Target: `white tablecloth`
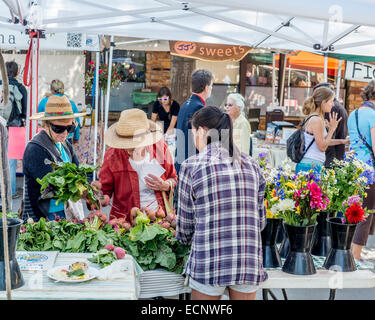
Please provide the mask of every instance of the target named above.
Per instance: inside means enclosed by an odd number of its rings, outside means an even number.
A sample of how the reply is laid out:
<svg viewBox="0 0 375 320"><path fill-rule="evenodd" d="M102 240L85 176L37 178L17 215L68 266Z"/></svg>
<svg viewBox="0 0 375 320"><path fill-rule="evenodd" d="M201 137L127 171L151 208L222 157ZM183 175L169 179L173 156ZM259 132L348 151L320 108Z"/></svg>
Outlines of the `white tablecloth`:
<svg viewBox="0 0 375 320"><path fill-rule="evenodd" d="M87 282L73 283L56 282L50 279L47 275L47 271L22 271L22 273L25 283L22 287L12 290L12 299L17 300L43 300L47 299L58 300L134 300L138 297L140 289L136 269L135 262L132 256L126 255L124 259L130 262L128 271L124 272L125 277L120 279L104 280L93 279ZM68 265L78 261L84 261L89 266L98 268L98 265L92 263L85 259L93 256L93 253L59 253L53 266ZM6 299L6 291L0 291L0 299Z"/></svg>
<svg viewBox="0 0 375 320"><path fill-rule="evenodd" d="M275 168L277 168L281 167L282 163L287 159L287 154L286 147L276 145L261 143L255 139L254 138L253 153L252 158L257 159L260 153L266 153L266 158L271 166ZM294 169L295 169L296 164L292 162L290 162L290 166Z"/></svg>

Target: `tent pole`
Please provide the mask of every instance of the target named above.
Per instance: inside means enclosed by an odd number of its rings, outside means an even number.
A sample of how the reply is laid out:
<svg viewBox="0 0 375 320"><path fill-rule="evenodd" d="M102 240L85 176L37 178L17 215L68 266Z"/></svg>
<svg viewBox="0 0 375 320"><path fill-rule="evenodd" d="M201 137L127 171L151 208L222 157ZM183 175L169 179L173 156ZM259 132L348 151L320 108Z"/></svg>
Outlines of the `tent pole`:
<svg viewBox="0 0 375 320"><path fill-rule="evenodd" d="M110 40L111 44L109 54L108 70L107 89L106 97L105 112L104 132L105 133L107 129L108 125L108 118L109 108L110 94L111 84L112 64L113 53L114 41L114 37L112 34ZM103 145L102 162L104 161L105 145L104 141L103 140Z"/></svg>
<svg viewBox="0 0 375 320"><path fill-rule="evenodd" d="M27 86L27 106L26 123L26 136L25 134L26 140L25 145L27 144L30 139L30 127L32 120L30 120L30 108L31 104L30 93L31 93L30 86Z"/></svg>
<svg viewBox="0 0 375 320"><path fill-rule="evenodd" d="M98 113L99 109L98 105L99 99L98 100L99 93L99 89L98 91L99 85L99 74L100 56L100 52L96 52L95 78L96 79L95 84L95 111L94 110L92 111L96 113L95 114L94 127L94 157L93 159L95 167L97 164L97 145L98 119ZM96 171L94 171L93 174L93 179L95 182L96 178Z"/></svg>
<svg viewBox="0 0 375 320"><path fill-rule="evenodd" d="M310 94L310 92L311 80L310 71L307 72L308 82L308 87L307 96L311 95Z"/></svg>
<svg viewBox="0 0 375 320"><path fill-rule="evenodd" d="M4 258L5 270L5 274L6 290L7 300L11 300L11 277L10 273L9 250L8 240L7 217L7 199L6 194L4 172L4 168L3 163L8 160L3 158L3 146L0 140L0 184L1 188L2 210L2 223L3 229L2 234L3 240ZM4 102L8 101L9 95L9 85L7 79L3 80L4 89L3 87L4 97ZM4 75L5 71L5 65L3 57L0 50L0 59L2 75ZM7 152L4 153L7 154Z"/></svg>
<svg viewBox="0 0 375 320"><path fill-rule="evenodd" d="M327 75L328 61L328 57L326 53L324 55L324 82L327 82L328 78Z"/></svg>
<svg viewBox="0 0 375 320"><path fill-rule="evenodd" d="M272 56L273 60L272 64L273 68L272 73L272 106L275 106L275 54L273 51Z"/></svg>
<svg viewBox="0 0 375 320"><path fill-rule="evenodd" d="M337 80L336 87L336 96L337 100L339 98L340 90L341 76L342 64L342 60L339 60L339 64Z"/></svg>
<svg viewBox="0 0 375 320"><path fill-rule="evenodd" d="M291 66L289 63L288 72L288 110L290 106L290 91L291 75Z"/></svg>
<svg viewBox="0 0 375 320"><path fill-rule="evenodd" d="M39 56L38 47L38 41L36 37L33 37L32 41L33 41L32 65L32 97L31 106L32 110L31 115L33 115L37 112L38 96L38 62L38 54ZM36 132L37 122L35 123L31 123L32 127L32 137L30 137L30 140L35 136Z"/></svg>

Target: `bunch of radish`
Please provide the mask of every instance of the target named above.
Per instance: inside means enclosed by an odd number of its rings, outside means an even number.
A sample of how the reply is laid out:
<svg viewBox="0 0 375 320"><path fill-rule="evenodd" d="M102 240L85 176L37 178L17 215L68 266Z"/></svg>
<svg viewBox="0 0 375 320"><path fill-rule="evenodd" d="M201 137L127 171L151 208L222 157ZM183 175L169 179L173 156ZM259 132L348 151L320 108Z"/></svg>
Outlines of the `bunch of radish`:
<svg viewBox="0 0 375 320"><path fill-rule="evenodd" d="M115 229L120 229L122 228L126 230L126 232L130 230L131 226L131 224L125 219L127 218L114 218L116 219L111 219L108 223L108 224L113 226ZM120 230L116 230L118 231Z"/></svg>
<svg viewBox="0 0 375 320"><path fill-rule="evenodd" d="M136 218L140 210L140 212L142 212L147 215L147 216L150 220L150 224L157 223L163 227L164 228L170 230L171 228L175 229L176 228L176 224L177 218L174 212L167 215L161 206L159 205L158 210L154 211L146 207L140 208L135 207L131 209L130 215L132 223L132 227L136 225Z"/></svg>

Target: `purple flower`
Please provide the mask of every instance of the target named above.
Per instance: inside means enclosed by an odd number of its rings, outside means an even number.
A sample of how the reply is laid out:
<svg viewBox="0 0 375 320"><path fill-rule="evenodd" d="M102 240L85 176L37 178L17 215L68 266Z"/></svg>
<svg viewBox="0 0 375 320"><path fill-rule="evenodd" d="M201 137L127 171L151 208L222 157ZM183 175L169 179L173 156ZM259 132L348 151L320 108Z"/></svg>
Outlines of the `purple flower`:
<svg viewBox="0 0 375 320"><path fill-rule="evenodd" d="M262 153L258 153L260 154L258 155L261 160L265 159L267 155L267 152L260 152Z"/></svg>
<svg viewBox="0 0 375 320"><path fill-rule="evenodd" d="M346 222L346 219L345 218L341 218L342 225L343 224L347 223Z"/></svg>

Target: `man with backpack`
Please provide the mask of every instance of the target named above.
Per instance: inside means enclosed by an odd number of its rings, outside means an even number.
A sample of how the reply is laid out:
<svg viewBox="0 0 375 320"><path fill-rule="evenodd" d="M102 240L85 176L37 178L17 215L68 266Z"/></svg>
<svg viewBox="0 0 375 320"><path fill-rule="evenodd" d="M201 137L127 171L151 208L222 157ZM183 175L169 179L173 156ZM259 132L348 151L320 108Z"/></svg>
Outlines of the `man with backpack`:
<svg viewBox="0 0 375 320"><path fill-rule="evenodd" d="M0 117L5 119L7 128L12 127L25 127L27 104L27 92L25 87L15 79L17 78L19 72L17 63L14 61L9 61L11 62L6 62L6 66L9 84L9 99L8 106L3 109L0 109ZM16 193L16 177L17 159L9 159L10 176L12 195L13 200L23 195L20 193ZM2 91L2 83L0 80L1 89Z"/></svg>

